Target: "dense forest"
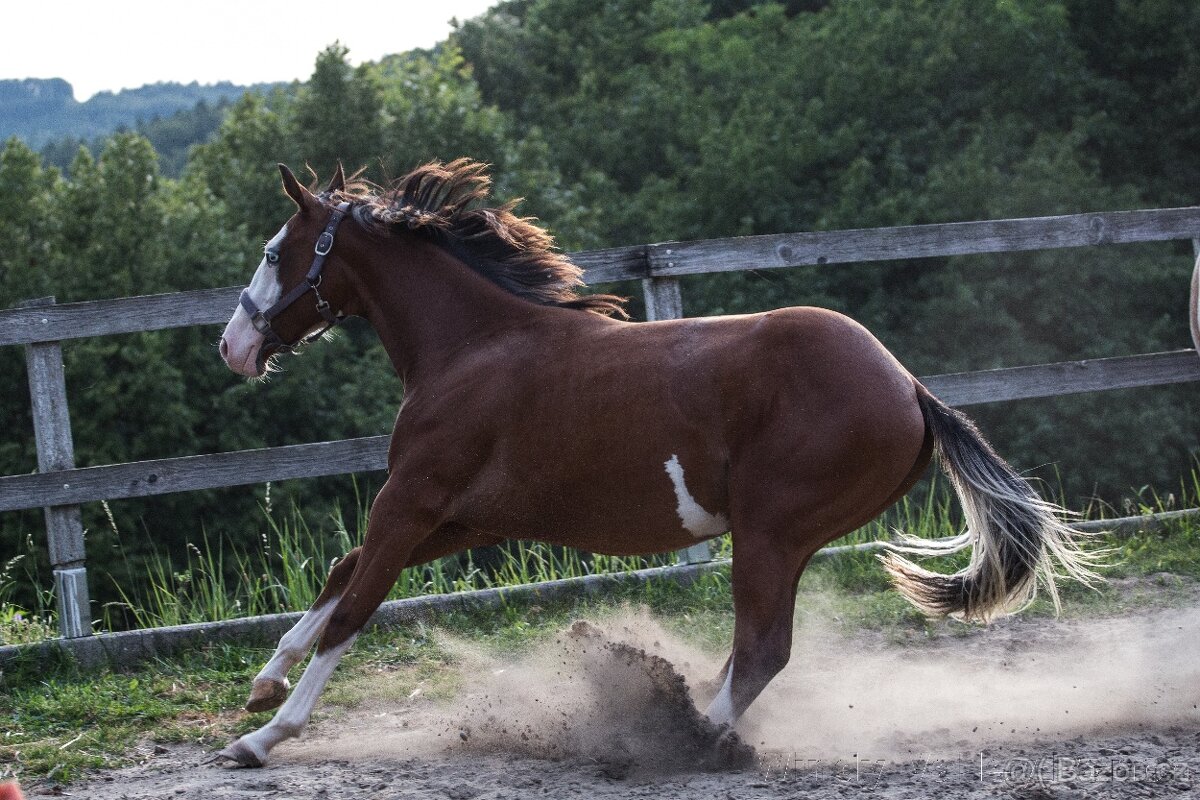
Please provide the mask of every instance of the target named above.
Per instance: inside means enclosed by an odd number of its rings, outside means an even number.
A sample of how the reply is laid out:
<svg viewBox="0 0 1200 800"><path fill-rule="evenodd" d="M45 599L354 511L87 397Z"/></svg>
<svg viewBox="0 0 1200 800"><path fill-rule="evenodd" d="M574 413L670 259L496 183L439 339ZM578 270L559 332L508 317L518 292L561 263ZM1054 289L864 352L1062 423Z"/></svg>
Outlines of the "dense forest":
<svg viewBox="0 0 1200 800"><path fill-rule="evenodd" d="M521 197L567 249L747 234L938 222L1195 204L1200 183L1200 5L1183 0L918 0L854 2L719 0L507 0L436 46L353 67L339 44L318 54L310 81L243 96L224 109L212 100L176 130L166 159L144 134L118 132L95 148L42 155L15 138L0 152L0 308L52 293L60 302L245 283L262 246L290 213L274 165L281 161L328 175L338 159L381 183L428 159L468 156L492 163L498 198ZM1186 311L1190 248L1182 243L699 276L683 281L686 314L734 313L802 303L836 308L866 324L916 373L927 374L1189 347ZM213 346L218 329L188 329L73 342L64 346L77 462L88 465L388 432L402 393L369 328L351 323L339 336L292 360L268 383L241 382L223 367ZM1177 491L1197 452L1197 395L1188 385L975 407L970 411L1003 455L1063 492L1070 505ZM262 487L186 494L85 508L95 598L113 598L150 551L180 555L188 542L225 537L252 544L264 528ZM22 353L0 350L0 407L12 433L0 440L0 472L30 472L36 463ZM318 526L336 503L352 501L349 479L292 482L272 489L276 507L295 498ZM45 576L40 513L0 518L0 562L24 551Z"/></svg>

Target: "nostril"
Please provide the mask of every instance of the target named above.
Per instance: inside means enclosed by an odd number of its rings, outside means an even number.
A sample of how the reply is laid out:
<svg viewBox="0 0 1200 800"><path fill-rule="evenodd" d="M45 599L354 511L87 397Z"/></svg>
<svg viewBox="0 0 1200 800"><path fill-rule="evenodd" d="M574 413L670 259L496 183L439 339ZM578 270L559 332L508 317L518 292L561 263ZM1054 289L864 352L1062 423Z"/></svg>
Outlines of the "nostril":
<svg viewBox="0 0 1200 800"><path fill-rule="evenodd" d="M226 340L222 338L219 344L219 353L223 359L227 359L229 350L228 344Z"/></svg>

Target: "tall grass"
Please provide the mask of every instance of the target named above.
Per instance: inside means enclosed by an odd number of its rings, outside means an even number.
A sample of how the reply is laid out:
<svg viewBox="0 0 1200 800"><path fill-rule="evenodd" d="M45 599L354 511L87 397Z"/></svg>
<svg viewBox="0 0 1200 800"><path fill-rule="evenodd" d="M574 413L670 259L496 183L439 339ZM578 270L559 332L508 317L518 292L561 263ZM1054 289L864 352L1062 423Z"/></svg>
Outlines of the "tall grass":
<svg viewBox="0 0 1200 800"><path fill-rule="evenodd" d="M294 504L283 512L271 505L269 487L262 507L264 524L257 540L240 544L204 533L181 554L153 553L149 559L144 581L136 587L118 587L120 601L104 607L100 625L108 629L175 625L306 609L316 600L332 565L359 542L367 527L369 504L356 494L350 517L336 510L323 525L314 527ZM673 563L674 555L617 557L591 554L535 542L516 541L489 557L486 564L477 564L469 552L403 571L388 599L526 584L588 575L620 572ZM934 483L915 500L907 496L877 520L833 543L853 544L891 538L897 530L928 538L956 535L961 523L959 505L947 488ZM1145 574L1156 571L1198 575L1194 554L1200 543L1200 525L1185 519L1159 532L1101 542L1115 547L1122 565L1109 575ZM11 601L21 555L0 566L0 643L35 641L53 636L53 596L50 590L39 591L39 608L29 611L15 607ZM885 590L889 584L873 553L857 552L814 561L806 583L819 582L845 590L874 592ZM1084 517L1099 518L1150 513L1200 504L1200 472L1194 472L1183 480L1178 492L1161 495L1144 486L1118 508L1097 503L1089 504ZM958 569L968 553L931 561L929 567L943 571ZM728 534L712 541L714 558L729 558L734 547Z"/></svg>
<svg viewBox="0 0 1200 800"><path fill-rule="evenodd" d="M121 612L131 614L137 627L154 627L307 609L317 597L331 566L360 540L368 524L369 505L356 495L351 520L338 508L330 517L331 532L314 531L295 504L283 515L271 506L269 488L262 507L267 526L252 552L222 539L213 542L202 536L201 546L189 544L183 569L175 568L167 557L159 555L152 560L145 589L122 595ZM528 584L598 574L609 574L674 563L674 554L643 556L605 556L536 542L514 541L498 551L485 567L476 563L470 553L445 558L403 571L387 598L392 599ZM919 505L907 498L877 520L836 543L854 543L890 538L895 529L931 538L955 534L957 523L953 496L934 485ZM840 586L855 589L881 589L887 586L886 577L871 554L862 553L829 560L819 569ZM734 546L728 534L712 541L713 558L730 558ZM110 627L119 620L106 617Z"/></svg>
<svg viewBox="0 0 1200 800"><path fill-rule="evenodd" d="M104 625L108 628L121 627L124 617L131 616L137 627L158 627L298 610L308 607L317 598L331 564L351 549L350 537L338 515L332 537L313 530L296 505L280 518L268 503L263 507L266 527L252 547L202 533L199 544L189 542L181 565L163 553L154 553L149 560L144 584L130 589L117 586L121 601L104 608Z"/></svg>
<svg viewBox="0 0 1200 800"><path fill-rule="evenodd" d="M53 591L42 588L37 582L35 575L28 569L25 554L19 554L0 565L0 645L31 643L51 638L55 635L52 610L54 603ZM36 588L37 607L31 610L17 605L13 600L18 584L18 571L25 572L24 579L26 583L32 583ZM26 549L33 550L32 536L26 536Z"/></svg>
<svg viewBox="0 0 1200 800"><path fill-rule="evenodd" d="M294 503L282 516L270 505L268 493L263 509L266 527L253 548L203 534L198 543L189 543L181 565L162 552L151 555L144 585L129 590L117 586L121 601L105 608L104 627L119 628L129 616L137 627L157 627L307 609L317 598L331 567L359 541L366 528L369 506L356 497L351 524L339 508L330 516L330 532L315 531ZM402 572L388 596L392 599L518 585L600 573L618 572L671 562L671 556L629 557L590 555L537 542L517 541L499 551L498 558L486 569L476 566L470 554L443 558Z"/></svg>

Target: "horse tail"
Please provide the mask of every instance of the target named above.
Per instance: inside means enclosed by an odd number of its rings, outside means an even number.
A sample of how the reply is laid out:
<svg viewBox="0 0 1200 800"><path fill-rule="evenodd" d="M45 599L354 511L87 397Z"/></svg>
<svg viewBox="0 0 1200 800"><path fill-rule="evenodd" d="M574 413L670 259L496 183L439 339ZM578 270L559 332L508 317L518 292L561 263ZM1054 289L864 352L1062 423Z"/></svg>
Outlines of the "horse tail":
<svg viewBox="0 0 1200 800"><path fill-rule="evenodd" d="M888 546L889 552L881 557L897 589L915 606L931 616L953 615L982 621L1020 609L1034 599L1040 582L1052 599L1057 612L1060 607L1056 583L1059 566L1066 576L1090 586L1102 579L1092 570L1103 553L1080 549L1078 537L1082 535L1061 520L1070 512L1041 498L1031 485L995 452L969 418L939 400L917 382L918 402L944 472L948 475L963 508L967 524L965 533L948 540L932 541L906 535ZM972 546L971 560L966 568L948 575L931 572L898 555L902 552L926 556L947 554Z"/></svg>

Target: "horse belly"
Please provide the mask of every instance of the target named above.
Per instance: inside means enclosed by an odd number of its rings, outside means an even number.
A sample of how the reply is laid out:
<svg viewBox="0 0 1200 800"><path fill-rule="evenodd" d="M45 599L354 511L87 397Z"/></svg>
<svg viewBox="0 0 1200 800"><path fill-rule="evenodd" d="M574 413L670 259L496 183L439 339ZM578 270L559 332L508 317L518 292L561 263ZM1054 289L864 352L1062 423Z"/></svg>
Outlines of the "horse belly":
<svg viewBox="0 0 1200 800"><path fill-rule="evenodd" d="M612 555L647 554L675 550L725 533L729 529L727 504L719 468L714 471L701 455L674 453L667 447L655 447L614 459L612 451L576 463L561 462L549 470L508 468L480 478L475 496L462 504L467 524L504 537L534 539Z"/></svg>

